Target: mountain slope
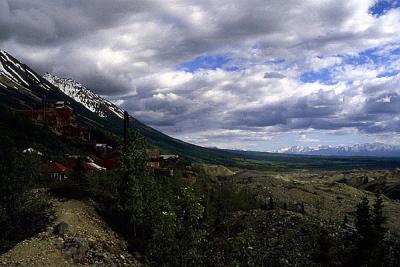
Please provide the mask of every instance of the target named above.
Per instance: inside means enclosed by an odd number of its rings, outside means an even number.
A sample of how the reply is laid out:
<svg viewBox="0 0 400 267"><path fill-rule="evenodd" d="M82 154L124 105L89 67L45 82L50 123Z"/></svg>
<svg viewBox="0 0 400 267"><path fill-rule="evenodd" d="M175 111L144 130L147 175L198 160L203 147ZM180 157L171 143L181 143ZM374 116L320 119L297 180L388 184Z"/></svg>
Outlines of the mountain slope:
<svg viewBox="0 0 400 267"><path fill-rule="evenodd" d="M47 74L43 78L33 70L2 50L0 56L0 103L4 104L14 110L24 110L42 108L44 103L51 101L65 101L73 108L79 122L97 132L104 133L101 135L113 135L115 140L123 136L123 120L120 115L122 110L110 102L102 98L77 82L70 79L63 79ZM206 148L187 143L164 134L150 127L131 117L131 127L138 129L143 136L147 138L150 144L159 148L164 153L178 154L185 159L246 169L273 170L286 171L296 169L315 169L338 168L342 169L357 168L387 168L400 167L400 159L367 159L363 158L357 159L328 158L280 155L263 152L249 152Z"/></svg>
<svg viewBox="0 0 400 267"><path fill-rule="evenodd" d="M109 101L101 97L85 87L81 84L74 80L70 79L66 79L57 77L57 76L47 73L42 77L52 84L60 89L64 93L72 98L76 101L84 106L89 110L97 114L101 117L109 117L110 113L113 113L122 119L123 117L124 111L120 108Z"/></svg>

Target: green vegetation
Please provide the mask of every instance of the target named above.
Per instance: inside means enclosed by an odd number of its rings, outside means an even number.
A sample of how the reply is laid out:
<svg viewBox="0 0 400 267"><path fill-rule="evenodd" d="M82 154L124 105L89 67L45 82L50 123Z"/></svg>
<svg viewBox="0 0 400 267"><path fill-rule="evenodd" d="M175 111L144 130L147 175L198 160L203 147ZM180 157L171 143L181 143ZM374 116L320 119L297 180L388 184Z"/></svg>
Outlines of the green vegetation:
<svg viewBox="0 0 400 267"><path fill-rule="evenodd" d="M69 179L58 183L48 180L42 170L45 163L52 159L61 161L65 153L85 155L74 143L37 126L15 113L0 107L2 119L0 123L0 197L0 226L3 232L0 237L1 251L5 251L18 242L40 231L48 220L46 199L35 189L46 187L52 192L71 198L90 198L94 200L99 211L109 224L126 238L131 250L142 254L146 263L151 266L290 266L347 266L379 266L379 261L387 266L396 266L400 259L400 239L387 229L394 225L386 217L384 210L390 208L392 213L395 205L379 197L371 208L366 198L357 207L354 198L357 202L364 194L360 190L336 183L309 183L299 180L277 179L258 172L242 171L235 173L223 166L216 165L210 166L202 163L226 164L235 168L256 168L264 171L279 170L350 168L372 164L376 167L396 165L398 159L344 158L282 156L260 153L208 149L191 146L192 150L183 151L189 160L176 165L175 177L156 177L149 168L146 150L149 146L145 138L136 130L131 132L126 150L121 150L120 169L113 171L86 173L79 159ZM44 153L44 157L21 153L26 147L32 147ZM99 129L95 133L105 139L114 137ZM176 140L169 144L180 143L182 151L188 148L187 144ZM187 170L191 172L191 179L185 179Z"/></svg>
<svg viewBox="0 0 400 267"><path fill-rule="evenodd" d="M48 207L44 193L33 189L41 187L47 183L40 170L41 163L40 159L33 155L22 155L17 153L15 149L15 144L8 137L0 137L0 227L1 231L0 240L0 253L4 252L17 243L34 234L46 227L48 218L46 212Z"/></svg>
<svg viewBox="0 0 400 267"><path fill-rule="evenodd" d="M80 183L75 184L78 190L71 190L69 182L66 189L64 184L58 188L58 192L65 190L76 192L80 190L79 197L83 191L99 203L100 211L110 223L130 241L131 249L145 253L147 262L153 265L162 264L172 266L190 266L201 264L204 258L204 251L205 231L200 223L205 209L200 203L200 199L190 187L184 184L180 178L156 178L151 172L147 165L146 141L134 130L130 135L126 151L121 151L121 168L114 172L105 172L89 176ZM83 176L77 167L71 179L78 182L78 178ZM176 250L182 253L176 254Z"/></svg>

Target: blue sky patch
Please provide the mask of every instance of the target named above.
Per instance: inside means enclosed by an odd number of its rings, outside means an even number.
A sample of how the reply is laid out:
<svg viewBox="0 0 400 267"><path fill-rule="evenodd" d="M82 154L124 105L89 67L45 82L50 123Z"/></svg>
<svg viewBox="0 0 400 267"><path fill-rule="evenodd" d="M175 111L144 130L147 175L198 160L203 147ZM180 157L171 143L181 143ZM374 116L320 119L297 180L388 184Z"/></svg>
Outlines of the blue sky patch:
<svg viewBox="0 0 400 267"><path fill-rule="evenodd" d="M281 64L285 62L285 59L279 58L275 59L274 59L266 61L266 63L273 64Z"/></svg>
<svg viewBox="0 0 400 267"><path fill-rule="evenodd" d="M362 52L355 56L341 56L344 58L344 62L345 64L356 65L361 65L370 63L379 64L383 64L388 61L388 56L384 55L380 55L379 56L378 51L383 48L377 47L376 48L368 49Z"/></svg>
<svg viewBox="0 0 400 267"><path fill-rule="evenodd" d="M400 71L398 70L391 70L393 71L388 71L381 73L377 75L377 78L388 77L396 76L396 75L400 73Z"/></svg>
<svg viewBox="0 0 400 267"><path fill-rule="evenodd" d="M228 56L224 55L217 55L215 56L201 56L197 57L193 60L183 63L177 66L177 69L192 72L194 72L200 69L210 70L214 70L218 68L223 68L223 66L227 64L231 59Z"/></svg>
<svg viewBox="0 0 400 267"><path fill-rule="evenodd" d="M299 78L300 78L301 81L305 83L313 83L318 81L319 82L323 84L327 84L329 85L336 84L337 82L332 80L331 73L329 69L325 68L315 72L311 71L302 73Z"/></svg>
<svg viewBox="0 0 400 267"><path fill-rule="evenodd" d="M397 48L393 50L392 51L391 53L395 55L400 55L400 48Z"/></svg>
<svg viewBox="0 0 400 267"><path fill-rule="evenodd" d="M370 7L369 12L373 15L378 17L385 14L388 10L396 8L400 8L400 1L398 0L378 0L374 5Z"/></svg>

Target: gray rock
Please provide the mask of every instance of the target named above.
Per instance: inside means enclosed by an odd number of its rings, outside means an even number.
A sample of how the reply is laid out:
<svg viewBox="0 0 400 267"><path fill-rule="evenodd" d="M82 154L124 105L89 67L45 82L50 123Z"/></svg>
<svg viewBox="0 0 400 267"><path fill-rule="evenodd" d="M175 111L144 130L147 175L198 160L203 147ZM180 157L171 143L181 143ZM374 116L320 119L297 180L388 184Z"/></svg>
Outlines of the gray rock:
<svg viewBox="0 0 400 267"><path fill-rule="evenodd" d="M65 234L68 228L69 227L67 223L63 222L62 222L58 224L54 227L53 232L56 235L60 236Z"/></svg>
<svg viewBox="0 0 400 267"><path fill-rule="evenodd" d="M64 243L62 249L63 252L71 257L74 261L75 262L82 262L86 255L89 249L89 245L87 241L83 239L81 239L77 237L71 237L73 238L68 238Z"/></svg>

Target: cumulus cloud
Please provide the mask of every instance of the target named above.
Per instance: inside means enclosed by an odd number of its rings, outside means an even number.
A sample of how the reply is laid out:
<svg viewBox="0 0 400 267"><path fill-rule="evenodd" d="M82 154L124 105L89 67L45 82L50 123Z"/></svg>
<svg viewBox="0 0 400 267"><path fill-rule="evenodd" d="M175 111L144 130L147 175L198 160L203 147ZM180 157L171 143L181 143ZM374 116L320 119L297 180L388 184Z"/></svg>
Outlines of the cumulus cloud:
<svg viewBox="0 0 400 267"><path fill-rule="evenodd" d="M85 1L57 0L32 1L22 0L5 0L0 2L0 47L41 72L47 71L80 81L96 92L119 104L141 120L174 136L203 145L210 144L235 147L235 142L242 147L251 147L255 144L269 143L277 134L284 135L300 130L349 131L358 134L390 134L400 131L393 122L399 120L400 10L395 8L371 12L376 0L318 1L275 0L173 1L89 0ZM211 69L204 65L182 69L178 67L207 57L222 58L221 62L213 62Z"/></svg>

